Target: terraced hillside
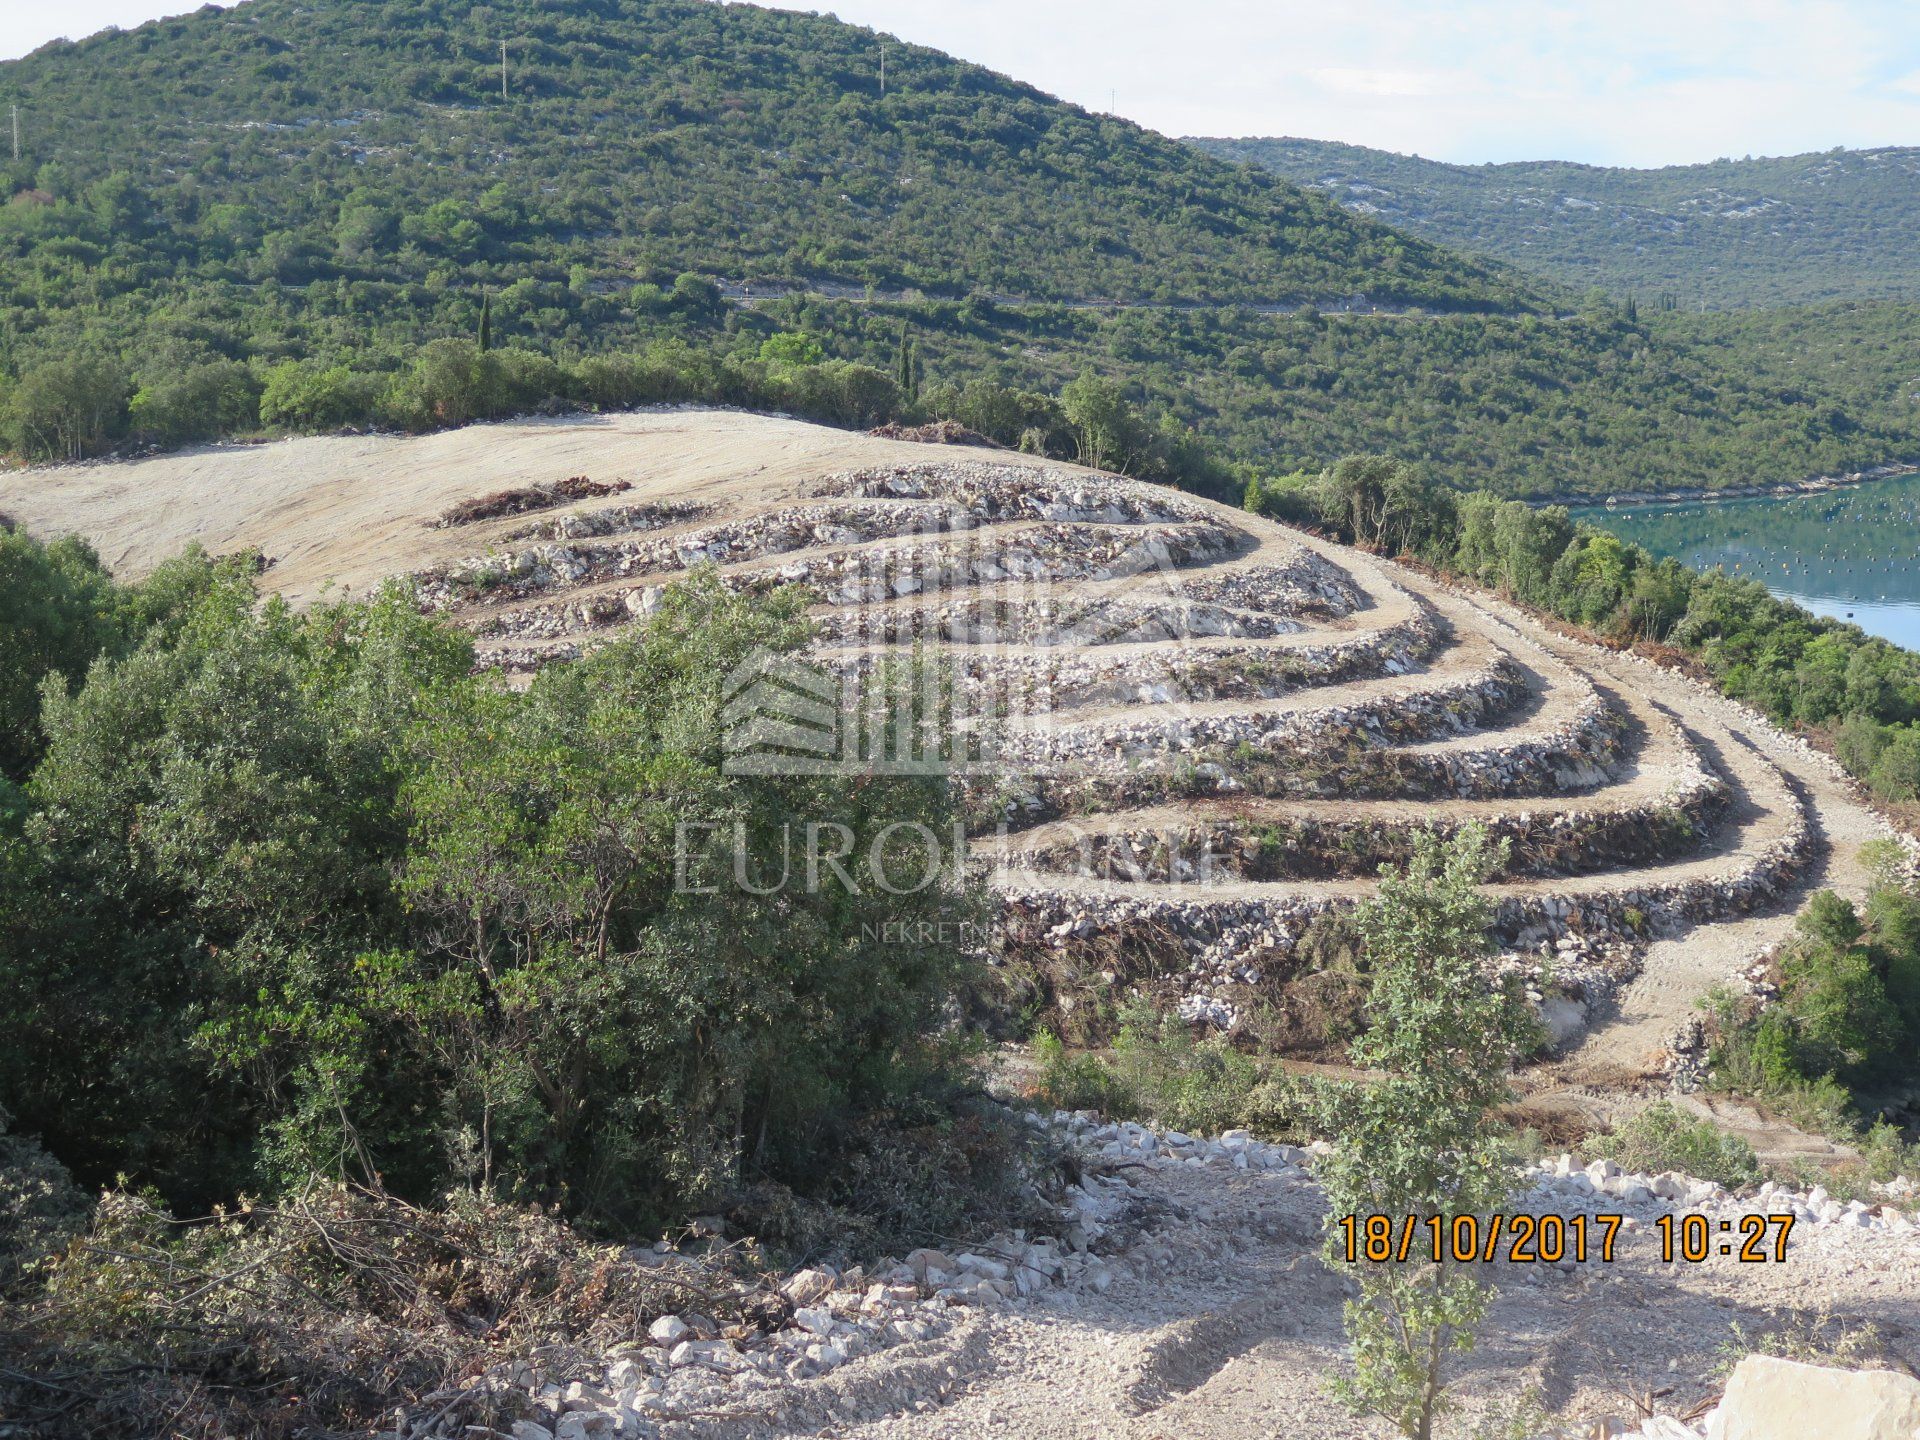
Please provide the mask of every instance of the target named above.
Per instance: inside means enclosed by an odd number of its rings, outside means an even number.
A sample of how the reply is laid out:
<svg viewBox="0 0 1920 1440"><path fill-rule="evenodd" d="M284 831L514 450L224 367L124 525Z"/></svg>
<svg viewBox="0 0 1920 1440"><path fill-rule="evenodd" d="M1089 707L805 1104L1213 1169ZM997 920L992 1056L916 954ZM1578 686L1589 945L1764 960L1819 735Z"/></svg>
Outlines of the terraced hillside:
<svg viewBox="0 0 1920 1440"><path fill-rule="evenodd" d="M1594 1118L1659 1068L1698 996L1782 932L1805 885L1861 886L1855 849L1881 829L1829 763L1751 714L1668 672L1558 635L1485 595L1459 593L1394 564L1177 492L1001 452L916 446L751 416L670 412L593 422L505 425L416 440L321 441L7 479L0 502L35 529L82 528L131 569L165 552L148 531L266 549L269 581L304 599L326 580L411 571L424 604L474 629L483 663L516 675L591 646L648 614L665 585L707 565L730 587L805 583L815 591L819 666L847 676L914 649L958 676L974 851L1003 904L996 960L1067 1032L1097 1039L1116 1002L1137 989L1192 1019L1229 1029L1260 1022L1309 1056L1325 1045L1316 979L1339 939L1331 918L1367 894L1380 863L1402 857L1416 828L1482 822L1513 845L1495 893L1510 963L1526 967L1567 1056L1537 1075L1538 1103Z"/></svg>

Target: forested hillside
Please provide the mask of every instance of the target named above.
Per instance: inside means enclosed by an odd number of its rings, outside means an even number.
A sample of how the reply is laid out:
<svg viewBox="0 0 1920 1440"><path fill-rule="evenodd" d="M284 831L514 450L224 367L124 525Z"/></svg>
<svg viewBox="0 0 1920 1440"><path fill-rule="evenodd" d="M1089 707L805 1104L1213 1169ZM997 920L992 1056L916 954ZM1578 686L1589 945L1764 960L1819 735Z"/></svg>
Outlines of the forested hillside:
<svg viewBox="0 0 1920 1440"><path fill-rule="evenodd" d="M1920 210L1920 148L1843 151L1638 170L1548 161L1462 166L1333 142L1277 139L1196 139L1192 143L1209 154L1254 165L1326 194L1355 213L1378 218L1415 235L1510 263L1573 288L1594 287L1688 310L1781 305L1842 298L1920 298L1920 256L1911 241Z"/></svg>
<svg viewBox="0 0 1920 1440"><path fill-rule="evenodd" d="M25 295L50 313L9 315L24 344L65 333L72 309L100 307L112 328L238 324L315 343L410 342L420 326L473 327L482 286L495 285L500 327L583 345L642 311L630 289L691 271L736 284L831 284L963 296L976 290L1049 300L1294 302L1366 292L1381 300L1509 310L1529 303L1516 280L1365 221L1289 184L1217 165L1142 129L1056 103L1027 87L931 51L890 42L887 95L879 94L879 37L816 15L671 0L607 0L559 7L518 0L483 8L445 0L259 1L45 49L7 69L1 88L20 101L29 144L13 179L7 236L51 282L67 261L109 272ZM185 314L160 318L149 307L170 280L197 292Z"/></svg>
<svg viewBox="0 0 1920 1440"><path fill-rule="evenodd" d="M1842 401L1817 385L1751 376L1739 357L1390 229L1280 179L1063 103L981 68L889 38L883 95L879 36L824 16L673 0L470 6L446 0L253 0L49 48L0 68L0 106L20 103L24 143L0 209L0 420L15 454L45 460L254 432L361 425L435 426L531 408L686 400L778 407L847 425L951 413L1000 439L1096 458L1086 445L1107 422L1068 425L1060 395L1088 368L1118 387L1142 444L1095 444L1100 459L1218 489L1223 460L1266 472L1384 448L1443 477L1512 493L1743 482L1859 468L1920 448L1910 407L1888 394Z"/></svg>

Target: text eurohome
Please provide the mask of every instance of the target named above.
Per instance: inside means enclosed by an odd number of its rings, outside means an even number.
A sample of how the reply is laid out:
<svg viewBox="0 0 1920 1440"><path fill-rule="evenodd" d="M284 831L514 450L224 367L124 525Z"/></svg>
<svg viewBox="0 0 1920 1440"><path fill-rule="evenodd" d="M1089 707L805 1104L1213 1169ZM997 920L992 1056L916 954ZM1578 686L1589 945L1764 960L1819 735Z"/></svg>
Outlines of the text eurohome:
<svg viewBox="0 0 1920 1440"><path fill-rule="evenodd" d="M825 880L856 896L875 892L898 896L916 894L946 882L960 886L969 849L964 823L956 821L947 837L921 821L898 821L877 829L862 854L857 854L854 830L840 822L787 823L777 828L778 843L769 854L749 843L745 822L681 821L675 827L675 889L682 894L718 894L723 880L714 873L714 861L730 853L730 882L739 889L754 895L773 895L799 886L807 894L819 893Z"/></svg>

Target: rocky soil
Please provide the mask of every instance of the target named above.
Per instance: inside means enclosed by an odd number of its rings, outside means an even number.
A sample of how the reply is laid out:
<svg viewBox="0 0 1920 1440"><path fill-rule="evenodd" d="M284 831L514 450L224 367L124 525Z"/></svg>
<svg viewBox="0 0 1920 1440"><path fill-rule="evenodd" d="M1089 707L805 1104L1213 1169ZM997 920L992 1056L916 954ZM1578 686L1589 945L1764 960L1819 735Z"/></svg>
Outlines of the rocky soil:
<svg viewBox="0 0 1920 1440"><path fill-rule="evenodd" d="M551 1373L532 1360L475 1382L517 1396L527 1417L506 1433L518 1440L577 1440L583 1436L740 1437L816 1434L888 1440L966 1440L985 1435L1106 1440L1110 1437L1384 1437L1390 1430L1347 1413L1327 1389L1346 1364L1339 1320L1350 1282L1321 1262L1327 1215L1311 1170L1317 1150L1265 1144L1238 1130L1207 1139L1065 1113L1032 1119L1079 1152L1085 1176L1061 1212L1063 1239L1032 1242L1008 1234L961 1253L922 1250L864 1271L803 1270L783 1282L790 1321L763 1335L722 1337L700 1316L661 1318L649 1343ZM1522 1174L1515 1211L1565 1217L1623 1215L1612 1257L1486 1266L1499 1294L1486 1343L1460 1361L1463 1422L1513 1415L1516 1397L1530 1395L1548 1417L1539 1435L1638 1434L1670 1440L1704 1434L1727 1368L1754 1344L1871 1348L1880 1363L1920 1363L1920 1230L1912 1210L1920 1191L1904 1180L1850 1203L1766 1185L1741 1195L1687 1176L1627 1174L1602 1157L1584 1165L1568 1154ZM1785 1261L1746 1265L1717 1253L1698 1264L1662 1260L1658 1219L1691 1214L1736 1227L1744 1215L1793 1216ZM396 1435L436 1434L419 1416L405 1418Z"/></svg>
<svg viewBox="0 0 1920 1440"><path fill-rule="evenodd" d="M668 413L495 426L412 440L307 441L0 478L0 506L40 533L77 529L132 574L190 541L266 552L266 583L299 601L411 572L426 603L475 630L483 663L517 676L597 644L648 613L672 578L709 564L729 586L813 585L821 668L845 675L914 651L953 667L968 739L994 763L968 771L976 862L1000 899L993 963L1017 969L1051 1019L1082 1021L1132 993L1227 1032L1287 998L1326 922L1360 901L1418 828L1481 822L1513 844L1494 891L1507 966L1525 972L1559 1051L1521 1078L1538 1118L1583 1132L1689 1082L1696 1001L1713 984L1743 981L1815 886L1862 891L1861 846L1890 832L1831 762L1751 712L1646 661L1570 639L1496 599L1190 496L1015 455L932 448L748 415ZM544 1373L540 1358L485 1382L527 1398L521 1440L584 1434L1113 1437L1374 1436L1330 1399L1324 1381L1341 1367L1340 1280L1319 1265L1322 1213L1306 1156L1234 1136L1202 1143L1065 1121L1091 1175L1054 1240L1005 1235L965 1253L920 1252L866 1274L792 1276L767 1329L725 1336L693 1314L586 1373ZM1465 1363L1475 1410L1536 1390L1555 1422L1659 1415L1689 1425L1714 1391L1724 1348L1773 1329L1871 1328L1910 1362L1920 1313L1920 1243L1895 1209L1839 1207L1817 1195L1728 1197L1671 1177L1621 1177L1568 1164L1535 1178L1531 1204L1633 1216L1615 1263L1504 1266L1492 1340ZM1648 1226L1675 1205L1721 1217L1792 1205L1804 1216L1786 1264L1663 1265ZM1718 1115L1775 1157L1818 1153L1815 1142L1757 1114Z"/></svg>

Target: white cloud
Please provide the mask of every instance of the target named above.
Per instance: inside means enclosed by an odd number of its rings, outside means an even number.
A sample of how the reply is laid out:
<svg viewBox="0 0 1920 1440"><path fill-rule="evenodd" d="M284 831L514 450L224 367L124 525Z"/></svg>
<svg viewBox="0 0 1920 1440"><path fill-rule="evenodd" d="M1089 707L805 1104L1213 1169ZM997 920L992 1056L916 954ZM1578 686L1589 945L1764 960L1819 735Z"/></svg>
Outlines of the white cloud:
<svg viewBox="0 0 1920 1440"><path fill-rule="evenodd" d="M1113 90L1121 113L1170 134L1307 134L1463 161L1556 157L1604 163L1659 164L1743 154L1823 149L1835 144L1920 143L1920 92L1897 91L1886 78L1920 68L1920 8L1900 0L1349 0L1344 4L1199 0L1177 6L1133 0L840 0L835 13L987 63L1082 104L1104 109Z"/></svg>
<svg viewBox="0 0 1920 1440"><path fill-rule="evenodd" d="M1378 97L1424 98L1445 95L1456 88L1451 76L1433 72L1358 69L1339 67L1325 67L1309 72L1309 77L1323 89L1339 94Z"/></svg>

